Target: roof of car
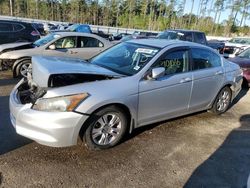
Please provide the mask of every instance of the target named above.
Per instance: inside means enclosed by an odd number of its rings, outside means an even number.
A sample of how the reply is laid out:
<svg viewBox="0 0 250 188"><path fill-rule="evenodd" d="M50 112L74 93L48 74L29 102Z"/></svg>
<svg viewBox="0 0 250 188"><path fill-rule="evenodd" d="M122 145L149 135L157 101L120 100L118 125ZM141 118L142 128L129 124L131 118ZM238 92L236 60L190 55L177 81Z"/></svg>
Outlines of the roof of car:
<svg viewBox="0 0 250 188"><path fill-rule="evenodd" d="M186 41L176 40L159 39L137 39L133 40L126 41L129 43L134 43L143 45L150 46L158 48L163 48L171 45L180 46L194 46L201 47L205 47L207 46L196 43Z"/></svg>
<svg viewBox="0 0 250 188"><path fill-rule="evenodd" d="M9 20L1 19L0 22L13 23L17 23L28 24L32 24L30 22L26 22L18 20Z"/></svg>
<svg viewBox="0 0 250 188"><path fill-rule="evenodd" d="M94 37L98 37L98 35L92 34L90 33L76 32L65 31L65 32L56 31L55 33L54 31L54 34L58 34L62 36L85 36Z"/></svg>
<svg viewBox="0 0 250 188"><path fill-rule="evenodd" d="M165 30L165 32L168 31L172 31L185 32L193 32L204 33L201 31L195 30L181 29L167 29L169 30Z"/></svg>

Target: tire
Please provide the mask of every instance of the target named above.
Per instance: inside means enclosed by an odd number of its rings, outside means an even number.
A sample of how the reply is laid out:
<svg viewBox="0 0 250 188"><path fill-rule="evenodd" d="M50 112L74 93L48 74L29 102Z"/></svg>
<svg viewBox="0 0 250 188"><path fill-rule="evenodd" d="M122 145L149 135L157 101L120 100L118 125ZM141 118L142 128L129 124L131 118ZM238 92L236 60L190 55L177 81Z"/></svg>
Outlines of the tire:
<svg viewBox="0 0 250 188"><path fill-rule="evenodd" d="M22 61L17 65L16 72L16 76L21 77L27 77L27 73L30 72L31 72L31 60L29 59L27 59Z"/></svg>
<svg viewBox="0 0 250 188"><path fill-rule="evenodd" d="M219 114L218 115L223 113L227 111L231 104L232 92L230 88L226 86L227 87L225 87L220 91L215 100L212 107L211 112L215 114Z"/></svg>
<svg viewBox="0 0 250 188"><path fill-rule="evenodd" d="M83 137L83 140L85 140L86 145L88 149L93 150L107 149L112 147L116 145L121 141L125 134L127 129L128 120L123 110L115 106L109 106L107 107L102 109L93 114L90 118L88 122L88 126Z"/></svg>

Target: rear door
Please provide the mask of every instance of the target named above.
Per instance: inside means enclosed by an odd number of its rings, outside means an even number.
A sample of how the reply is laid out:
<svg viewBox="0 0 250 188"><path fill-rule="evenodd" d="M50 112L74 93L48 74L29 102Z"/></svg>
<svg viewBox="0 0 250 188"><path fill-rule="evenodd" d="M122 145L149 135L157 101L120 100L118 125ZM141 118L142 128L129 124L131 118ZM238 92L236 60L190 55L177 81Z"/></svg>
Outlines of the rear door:
<svg viewBox="0 0 250 188"><path fill-rule="evenodd" d="M98 54L104 50L105 48L104 44L99 40L93 37L82 36L78 36L77 48L71 50L71 53L75 55L74 56L87 60Z"/></svg>
<svg viewBox="0 0 250 188"><path fill-rule="evenodd" d="M224 70L222 66L221 57L214 52L210 50L201 48L191 48L192 63L193 81L193 85L192 94L190 102L190 110L200 110L204 109L208 106L218 93L224 82Z"/></svg>
<svg viewBox="0 0 250 188"><path fill-rule="evenodd" d="M187 112L190 98L192 83L192 75L189 71L189 48L179 48L167 52L150 68L161 67L165 67L165 76L162 77L156 80L142 79L139 84L139 93L138 116L138 122L139 126L142 125L170 118Z"/></svg>
<svg viewBox="0 0 250 188"><path fill-rule="evenodd" d="M13 25L10 23L4 22L0 22L0 44L15 42L13 34Z"/></svg>

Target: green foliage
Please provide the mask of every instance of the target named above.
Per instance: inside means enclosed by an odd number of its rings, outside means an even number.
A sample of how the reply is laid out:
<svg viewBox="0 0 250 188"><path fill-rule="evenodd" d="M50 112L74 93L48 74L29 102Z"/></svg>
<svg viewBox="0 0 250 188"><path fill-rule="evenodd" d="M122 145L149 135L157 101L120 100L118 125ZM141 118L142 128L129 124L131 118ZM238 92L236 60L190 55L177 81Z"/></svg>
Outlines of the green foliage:
<svg viewBox="0 0 250 188"><path fill-rule="evenodd" d="M208 34L219 35L231 35L232 33L241 35L245 34L249 34L249 27L245 25L249 19L250 15L250 0L201 0L197 1L177 0L0 0L0 15L10 15L13 9L13 16L33 18L48 20L82 23L120 27L155 30L159 30L159 31L171 28L176 28L195 29L203 31ZM221 23L221 14L225 11L229 12L228 19ZM191 3L191 9L189 13L184 12L187 3ZM195 13L193 7L199 7Z"/></svg>

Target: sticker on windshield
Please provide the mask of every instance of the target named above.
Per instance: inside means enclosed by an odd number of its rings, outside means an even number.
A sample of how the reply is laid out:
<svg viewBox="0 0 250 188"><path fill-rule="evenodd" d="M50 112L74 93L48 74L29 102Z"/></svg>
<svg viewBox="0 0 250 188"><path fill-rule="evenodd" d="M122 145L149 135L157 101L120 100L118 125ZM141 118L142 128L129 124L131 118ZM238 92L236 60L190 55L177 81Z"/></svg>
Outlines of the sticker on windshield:
<svg viewBox="0 0 250 188"><path fill-rule="evenodd" d="M139 48L135 50L137 51L135 52L142 53L151 54L151 55L156 53L158 51L156 50L149 49L143 48Z"/></svg>
<svg viewBox="0 0 250 188"><path fill-rule="evenodd" d="M133 68L133 69L137 71L138 70L140 69L140 65L139 67L138 65Z"/></svg>

